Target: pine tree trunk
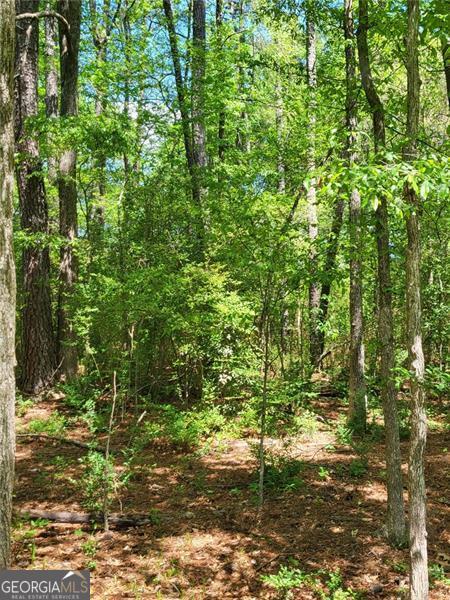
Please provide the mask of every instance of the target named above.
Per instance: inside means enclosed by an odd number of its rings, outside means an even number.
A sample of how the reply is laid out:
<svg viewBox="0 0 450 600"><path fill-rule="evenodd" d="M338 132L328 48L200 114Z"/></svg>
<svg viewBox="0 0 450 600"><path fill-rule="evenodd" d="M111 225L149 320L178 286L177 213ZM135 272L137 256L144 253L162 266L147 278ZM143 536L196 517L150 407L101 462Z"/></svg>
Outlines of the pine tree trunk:
<svg viewBox="0 0 450 600"><path fill-rule="evenodd" d="M63 153L60 160L59 181L60 235L68 242L61 248L60 259L60 285L58 305L58 347L61 376L69 381L77 374L78 360L76 342L76 336L73 325L72 310L70 305L78 270L77 260L74 248L74 242L77 236L77 214L76 151L72 148L68 148ZM59 34L61 82L61 104L60 111L61 117L75 117L78 113L77 85L78 79L78 59L80 32L80 24L81 2L68 0L58 0L58 12L66 19L70 26L70 37L64 27L59 24Z"/></svg>
<svg viewBox="0 0 450 600"><path fill-rule="evenodd" d="M15 389L14 367L15 363L15 297L16 291L12 228L13 220L14 149L13 108L15 38L15 13L14 0L1 0L0 5L0 181L0 359L0 569L8 568L10 558L10 537L12 506L12 497L14 477L15 431L14 425Z"/></svg>
<svg viewBox="0 0 450 600"><path fill-rule="evenodd" d="M427 600L429 591L428 576L426 514L426 493L424 464L427 430L424 383L425 366L422 344L420 266L419 199L412 185L407 181L404 190L404 197L408 210L406 219L407 239L406 266L406 302L411 401L411 434L408 475L409 479L410 558L411 562L410 577L410 600ZM414 161L417 157L417 142L419 126L420 104L420 81L418 51L419 21L420 15L419 0L408 0L407 6L408 20L406 44L407 90L407 142L404 148L404 161Z"/></svg>
<svg viewBox="0 0 450 600"><path fill-rule="evenodd" d="M308 295L309 299L309 332L310 360L312 368L316 367L320 358L320 283L317 278L317 271L318 267L316 243L318 235L318 223L316 189L316 179L311 175L315 169L316 113L316 89L317 85L316 68L316 29L313 14L313 3L308 2L306 10L306 30L307 64L308 108L308 134L307 169L310 175L310 181L307 191L307 213L310 248L309 260L310 264L310 279Z"/></svg>
<svg viewBox="0 0 450 600"><path fill-rule="evenodd" d="M48 235L48 209L43 179L38 140L35 134L29 132L28 119L38 115L38 39L39 25L37 19L21 19L16 22L15 97L15 130L16 150L22 158L16 169L20 206L22 230L38 239L27 242L23 252L23 292L21 365L20 388L27 393L36 394L49 385L54 375L56 364L56 357L51 308L49 247L42 240L42 235ZM36 7L34 0L17 0L16 4L17 14L33 12Z"/></svg>
<svg viewBox="0 0 450 600"><path fill-rule="evenodd" d="M378 272L378 334L380 346L380 376L381 396L384 416L386 448L387 494L387 512L386 527L388 540L395 546L403 544L406 537L406 527L403 496L403 481L401 467L402 462L401 457L397 403L393 370L395 366L395 354L390 265L389 219L386 196L381 195L376 214L376 229ZM373 116L373 132L376 154L385 149L385 135L384 110L372 77L367 37L368 25L368 0L359 0L358 54L362 85Z"/></svg>

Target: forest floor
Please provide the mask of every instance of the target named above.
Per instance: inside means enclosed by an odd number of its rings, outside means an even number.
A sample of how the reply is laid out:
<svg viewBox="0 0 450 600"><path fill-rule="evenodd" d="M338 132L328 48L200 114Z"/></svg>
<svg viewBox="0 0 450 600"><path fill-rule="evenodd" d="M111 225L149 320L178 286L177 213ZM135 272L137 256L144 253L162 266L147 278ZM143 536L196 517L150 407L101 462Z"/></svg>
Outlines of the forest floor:
<svg viewBox="0 0 450 600"><path fill-rule="evenodd" d="M345 409L336 398L317 398L313 408L322 417L317 431L289 440L268 439L269 453L292 457L302 466L300 472L268 489L262 514L257 511L256 462L251 439L215 439L194 452L164 444L151 444L140 453L130 482L120 495L124 514L145 513L152 517L149 524L127 529L112 529L106 533L93 527L15 518L13 568L91 569L91 597L96 600L195 598L199 599L272 599L276 598L338 600L346 598L406 598L408 579L408 551L391 549L380 534L386 501L383 479L383 441L374 441L367 450L364 462L349 445L337 443L334 425ZM23 437L18 439L15 499L15 512L37 509L56 511L83 511L78 484L83 479L80 459L87 450L51 440ZM449 476L450 432L438 424L429 434L427 461L429 556L433 577L431 600L448 600L450 524ZM65 412L58 398L37 401L18 417L18 430L24 432L31 421L49 419L56 410ZM74 421L66 433L69 438L88 441L91 435L81 421ZM126 426L115 431L110 446L118 451L126 436ZM278 573L281 566L287 566L281 576L272 580L283 589L277 589L262 577ZM300 571L310 575L301 581L293 581ZM407 442L403 442L403 455L407 457ZM104 435L95 441L105 444ZM333 575L339 568L340 578ZM120 508L115 500L113 510Z"/></svg>

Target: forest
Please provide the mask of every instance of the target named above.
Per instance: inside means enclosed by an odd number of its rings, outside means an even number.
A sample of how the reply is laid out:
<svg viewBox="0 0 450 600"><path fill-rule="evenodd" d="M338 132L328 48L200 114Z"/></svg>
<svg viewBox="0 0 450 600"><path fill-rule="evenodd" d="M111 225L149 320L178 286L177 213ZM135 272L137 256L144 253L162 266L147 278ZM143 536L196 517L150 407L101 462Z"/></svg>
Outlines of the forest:
<svg viewBox="0 0 450 600"><path fill-rule="evenodd" d="M0 0L0 569L89 571L91 599L395 600L444 600L450 597L449 263L450 6L441 0Z"/></svg>

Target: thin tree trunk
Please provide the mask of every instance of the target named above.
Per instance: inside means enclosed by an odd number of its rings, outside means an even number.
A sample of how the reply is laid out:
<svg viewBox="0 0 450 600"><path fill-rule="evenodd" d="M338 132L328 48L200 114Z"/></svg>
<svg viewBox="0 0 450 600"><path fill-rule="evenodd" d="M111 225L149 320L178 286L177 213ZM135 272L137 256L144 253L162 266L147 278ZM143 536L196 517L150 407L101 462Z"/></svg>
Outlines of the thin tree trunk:
<svg viewBox="0 0 450 600"><path fill-rule="evenodd" d="M235 33L239 35L239 44L246 44L246 35L244 29L244 12L246 0L232 0L234 28ZM247 152L250 150L250 146L247 134L247 125L248 117L246 108L243 108L240 113L240 117L237 125L236 140L236 148L243 152ZM245 94L245 85L246 73L241 61L239 61L238 72L238 96L241 101Z"/></svg>
<svg viewBox="0 0 450 600"><path fill-rule="evenodd" d="M22 158L16 169L21 218L21 226L24 232L39 239L27 241L22 255L24 305L22 311L22 336L20 388L27 393L36 394L50 384L55 371L56 359L51 307L49 247L42 240L42 235L48 235L48 209L42 174L38 139L36 135L28 131L27 120L38 115L38 41L39 23L37 19L22 19L16 21L15 98L15 130L16 150ZM36 5L34 0L16 0L16 14L33 12Z"/></svg>
<svg viewBox="0 0 450 600"><path fill-rule="evenodd" d="M208 161L206 146L206 137L204 107L205 97L205 92L204 88L205 82L206 63L205 59L206 43L206 12L204 0L193 0L193 45L192 68L192 116L193 146L195 166L198 171L198 176L203 193L205 171Z"/></svg>
<svg viewBox="0 0 450 600"><path fill-rule="evenodd" d="M61 376L66 379L72 379L77 372L78 358L75 333L70 304L73 293L78 271L77 259L74 249L74 242L77 236L77 215L76 150L68 147L63 153L60 162L60 169L58 185L59 189L60 219L60 235L68 242L61 248L60 257L60 282L58 316L58 343L59 359L61 366ZM78 58L79 48L81 3L77 1L58 0L58 11L68 22L70 26L70 36L60 23L59 30L61 93L61 104L60 111L61 117L75 117L78 113L77 85L78 79Z"/></svg>
<svg viewBox="0 0 450 600"><path fill-rule="evenodd" d="M428 575L426 513L426 493L424 464L427 430L427 422L425 406L424 374L425 368L422 344L420 265L419 198L412 185L406 181L404 189L404 196L408 211L406 219L407 239L406 266L406 306L411 398L411 435L409 461L409 471L410 558L411 562L410 577L410 600L427 600L429 587ZM419 23L420 15L419 0L408 0L407 7L408 20L406 42L407 94L407 142L404 148L404 161L414 161L417 157L417 142L419 126L420 102L420 83L418 49Z"/></svg>
<svg viewBox="0 0 450 600"><path fill-rule="evenodd" d="M278 179L277 190L280 194L284 194L286 189L286 166L284 158L283 140L284 130L284 114L281 82L279 73L276 74L277 79L275 91L276 95L276 104L275 113L277 142L277 167Z"/></svg>
<svg viewBox="0 0 450 600"><path fill-rule="evenodd" d="M328 238L324 269L324 279L321 287L320 298L320 305L319 316L321 325L320 326L319 334L320 356L323 355L325 347L325 325L327 321L331 288L334 276L333 272L335 265L337 253L339 245L339 237L343 221L343 216L345 204L343 198L338 198L335 205L333 219Z"/></svg>
<svg viewBox="0 0 450 600"><path fill-rule="evenodd" d="M361 433L365 431L366 425L367 400L366 395L363 326L362 256L361 203L361 199L358 189L352 189L349 204L350 267L350 359L349 382L349 409L348 420L354 430ZM344 26L346 73L346 114L347 142L346 151L348 163L350 168L356 163L357 157L356 145L357 113L356 66L354 43L353 8L353 0L344 0Z"/></svg>
<svg viewBox="0 0 450 600"><path fill-rule="evenodd" d="M102 8L103 13L103 17L101 22L98 12L95 0L89 0L92 39L96 54L96 58L97 68L103 69L107 60L108 42L113 24L111 14L111 4L110 0L104 0ZM100 147L97 151L96 166L98 173L97 191L95 195L95 200L94 205L91 209L91 229L94 235L93 241L94 245L101 242L103 232L105 216L106 172L106 157ZM105 90L100 86L95 89L95 114L98 118L103 114L105 106Z"/></svg>
<svg viewBox="0 0 450 600"><path fill-rule="evenodd" d="M57 40L57 23L55 17L48 15L45 19L45 93L46 116L50 119L55 119L58 115L58 75L55 57ZM57 175L57 159L52 156L48 156L48 171L50 181L55 182ZM52 8L51 2L47 2L46 8L49 12Z"/></svg>
<svg viewBox="0 0 450 600"><path fill-rule="evenodd" d="M196 239L196 248L195 252L199 258L203 258L204 248L204 237L205 235L201 203L202 197L202 190L198 175L199 169L197 168L196 159L198 159L198 154L194 152L194 145L191 127L191 121L186 100L185 89L182 72L180 55L179 51L171 0L163 0L163 7L166 19L166 25L168 33L174 72L178 103L181 117L181 121L186 158L188 170L190 176L191 190L195 213Z"/></svg>
<svg viewBox="0 0 450 600"><path fill-rule="evenodd" d="M442 55L444 67L445 76L446 84L447 97L450 108L450 44L447 40L447 42L442 42Z"/></svg>
<svg viewBox="0 0 450 600"><path fill-rule="evenodd" d="M306 32L307 66L308 106L308 134L307 169L310 176L310 181L307 191L307 213L310 248L309 261L310 265L309 302L309 328L310 358L312 369L317 365L320 357L320 283L317 278L318 265L316 243L318 235L318 223L316 189L315 177L311 175L315 169L316 113L316 90L317 86L316 67L316 30L312 3L308 1L306 11Z"/></svg>
<svg viewBox="0 0 450 600"><path fill-rule="evenodd" d="M14 375L15 355L15 301L16 289L13 244L13 196L14 174L14 139L13 116L15 44L15 13L14 0L1 0L0 5L0 181L0 360L0 569L8 568L10 559L12 499L14 475L15 437L14 419L15 407L15 379Z"/></svg>
<svg viewBox="0 0 450 600"><path fill-rule="evenodd" d="M218 158L220 162L223 162L225 155L225 134L226 114L224 106L221 106L218 118L218 128L217 132L218 138ZM218 44L219 44L220 52L223 50L222 46L223 42L222 30L223 18L223 0L216 0L216 32Z"/></svg>
<svg viewBox="0 0 450 600"><path fill-rule="evenodd" d="M401 467L401 457L398 416L395 385L393 371L395 364L394 328L393 321L390 263L389 220L386 196L381 195L376 213L376 227L378 274L378 334L380 346L380 376L381 396L384 415L386 447L387 497L387 516L386 523L387 537L390 543L397 546L404 543L406 536L406 528L403 495L403 481ZM377 155L385 149L385 136L384 109L373 80L371 69L367 37L368 25L368 0L359 0L359 24L357 40L361 79L365 94L372 113L375 151Z"/></svg>

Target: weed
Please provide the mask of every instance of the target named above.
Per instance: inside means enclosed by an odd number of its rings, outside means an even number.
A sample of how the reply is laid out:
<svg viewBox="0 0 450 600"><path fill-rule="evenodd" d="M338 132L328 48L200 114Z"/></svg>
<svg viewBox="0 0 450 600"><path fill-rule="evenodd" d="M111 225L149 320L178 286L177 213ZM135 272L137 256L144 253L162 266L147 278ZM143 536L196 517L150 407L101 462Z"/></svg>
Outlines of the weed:
<svg viewBox="0 0 450 600"><path fill-rule="evenodd" d="M362 477L367 473L368 467L367 458L358 458L354 459L350 462L349 469L349 473L351 477L358 478Z"/></svg>
<svg viewBox="0 0 450 600"><path fill-rule="evenodd" d="M23 417L28 411L28 410L34 406L34 402L32 399L28 398L24 398L18 393L17 392L16 401L16 413L18 417Z"/></svg>
<svg viewBox="0 0 450 600"><path fill-rule="evenodd" d="M67 426L67 422L65 418L56 411L51 416L46 419L37 419L31 420L28 424L28 429L30 433L34 433L38 434L43 433L48 435L59 436L63 435Z"/></svg>
<svg viewBox="0 0 450 600"><path fill-rule="evenodd" d="M320 600L347 600L356 599L361 596L349 588L345 587L339 570L331 571L320 570L309 574L304 573L297 566L293 567L281 566L277 574L269 575L262 575L260 580L283 593L283 597L287 600L293 597L292 590L301 586L304 586L312 590L315 596Z"/></svg>
<svg viewBox="0 0 450 600"><path fill-rule="evenodd" d="M428 571L430 583L433 584L437 581L441 582L445 585L450 587L450 578L446 576L444 568L441 564L433 563L429 565Z"/></svg>
<svg viewBox="0 0 450 600"><path fill-rule="evenodd" d="M266 450L265 457L265 465L264 482L266 489L282 491L283 492L296 490L304 486L304 482L300 476L300 474L304 467L303 462L295 459L272 452ZM258 449L255 445L251 450L257 457ZM255 490L259 487L255 483L250 486Z"/></svg>
<svg viewBox="0 0 450 600"><path fill-rule="evenodd" d="M339 422L336 428L336 438L339 444L344 445L352 445L353 439L353 433L351 428L344 422Z"/></svg>
<svg viewBox="0 0 450 600"><path fill-rule="evenodd" d="M319 466L318 474L319 478L324 479L326 480L330 478L330 471L323 466Z"/></svg>

